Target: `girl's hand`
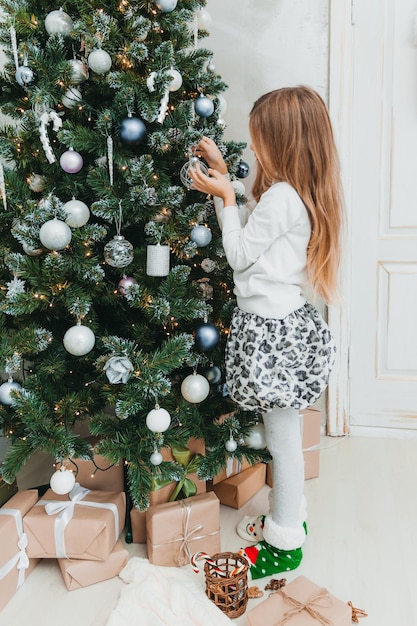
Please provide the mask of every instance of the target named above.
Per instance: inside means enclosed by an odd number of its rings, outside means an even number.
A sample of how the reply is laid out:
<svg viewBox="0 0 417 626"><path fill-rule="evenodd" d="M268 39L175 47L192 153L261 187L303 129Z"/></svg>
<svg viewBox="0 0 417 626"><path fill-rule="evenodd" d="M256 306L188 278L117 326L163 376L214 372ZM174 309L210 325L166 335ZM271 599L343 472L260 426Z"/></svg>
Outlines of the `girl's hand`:
<svg viewBox="0 0 417 626"><path fill-rule="evenodd" d="M209 169L209 176L206 176L201 170L199 163L197 162L194 167L189 167L189 175L193 182L192 188L207 194L222 198L224 206L231 206L236 204L235 192L231 182L218 171L214 169Z"/></svg>
<svg viewBox="0 0 417 626"><path fill-rule="evenodd" d="M228 170L222 155L220 151L215 142L207 137L203 137L199 143L196 147L195 152L196 156L203 158L207 163L210 168L215 169L222 174L227 174Z"/></svg>

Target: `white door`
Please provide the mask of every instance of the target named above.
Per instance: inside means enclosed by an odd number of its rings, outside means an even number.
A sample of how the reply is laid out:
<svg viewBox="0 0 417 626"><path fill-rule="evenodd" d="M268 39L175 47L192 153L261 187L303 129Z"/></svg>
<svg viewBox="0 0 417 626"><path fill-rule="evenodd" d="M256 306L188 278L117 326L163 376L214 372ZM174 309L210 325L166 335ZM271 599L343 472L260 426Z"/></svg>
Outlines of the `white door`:
<svg viewBox="0 0 417 626"><path fill-rule="evenodd" d="M350 248L347 264L350 285L346 299L348 313L343 316L347 337L348 380L347 402L351 434L395 436L417 436L417 0L367 0L363 2L353 0L351 36L350 99L349 198ZM333 71L332 82L337 79Z"/></svg>

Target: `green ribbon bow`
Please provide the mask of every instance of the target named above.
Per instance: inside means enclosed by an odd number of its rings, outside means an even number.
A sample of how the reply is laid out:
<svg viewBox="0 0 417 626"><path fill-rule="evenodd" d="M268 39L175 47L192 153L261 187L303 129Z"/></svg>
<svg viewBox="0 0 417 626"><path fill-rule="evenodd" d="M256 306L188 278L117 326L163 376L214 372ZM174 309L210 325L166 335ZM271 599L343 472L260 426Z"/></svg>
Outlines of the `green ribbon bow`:
<svg viewBox="0 0 417 626"><path fill-rule="evenodd" d="M178 448L172 447L171 449L175 461L184 468L184 475L178 482L169 500L171 502L196 495L197 491L197 487L194 481L187 476L188 474L197 472L202 456L201 454L193 454L188 448L184 447ZM165 480L154 478L152 488L154 490L158 490L171 483L173 480Z"/></svg>

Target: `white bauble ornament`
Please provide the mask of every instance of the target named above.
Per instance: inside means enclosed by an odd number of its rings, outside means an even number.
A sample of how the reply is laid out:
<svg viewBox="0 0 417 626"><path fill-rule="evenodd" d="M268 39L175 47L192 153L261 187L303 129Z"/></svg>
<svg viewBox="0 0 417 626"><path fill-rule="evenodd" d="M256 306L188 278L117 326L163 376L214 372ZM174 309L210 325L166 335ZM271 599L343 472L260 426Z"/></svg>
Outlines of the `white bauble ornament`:
<svg viewBox="0 0 417 626"><path fill-rule="evenodd" d="M211 242L212 238L212 233L210 229L202 224L197 224L199 225L194 226L190 234L190 239L199 247L205 247Z"/></svg>
<svg viewBox="0 0 417 626"><path fill-rule="evenodd" d="M84 225L88 222L90 216L90 212L88 206L84 202L74 199L67 202L63 205L63 209L67 215L65 221L68 226L73 227L80 227Z"/></svg>
<svg viewBox="0 0 417 626"><path fill-rule="evenodd" d="M244 438L244 440L247 446L254 449L264 449L266 446L265 429L263 423L259 423L254 426Z"/></svg>
<svg viewBox="0 0 417 626"><path fill-rule="evenodd" d="M9 406L13 404L14 400L10 395L11 390L21 390L22 388L20 384L16 382L12 381L8 381L3 383L0 387L0 403L4 404Z"/></svg>
<svg viewBox="0 0 417 626"><path fill-rule="evenodd" d="M80 153L71 148L61 154L60 161L60 165L65 172L69 174L73 174L77 173L82 169L83 165L83 159Z"/></svg>
<svg viewBox="0 0 417 626"><path fill-rule="evenodd" d="M98 48L93 50L89 55L87 61L89 68L94 72L98 74L104 74L110 70L112 64L112 60L109 54L104 50Z"/></svg>
<svg viewBox="0 0 417 626"><path fill-rule="evenodd" d="M210 385L207 379L203 376L199 374L193 373L184 379L181 385L181 392L183 396L188 402L193 403L198 403L203 401L209 395L210 389Z"/></svg>
<svg viewBox="0 0 417 626"><path fill-rule="evenodd" d="M217 95L217 98L219 102L219 107L218 109L220 114L223 116L227 109L227 103L223 95Z"/></svg>
<svg viewBox="0 0 417 626"><path fill-rule="evenodd" d="M231 183L237 195L245 195L245 187L243 183L237 180L232 180Z"/></svg>
<svg viewBox="0 0 417 626"><path fill-rule="evenodd" d="M82 95L80 91L75 87L71 87L65 92L61 99L62 104L67 108L71 108L77 105L82 99Z"/></svg>
<svg viewBox="0 0 417 626"><path fill-rule="evenodd" d="M207 31L210 26L212 22L212 18L209 12L204 9L201 9L197 11L197 24L199 29Z"/></svg>
<svg viewBox="0 0 417 626"><path fill-rule="evenodd" d="M73 23L71 17L61 9L52 11L46 16L45 21L45 29L49 35L57 34L61 34L65 36L69 35L73 27Z"/></svg>
<svg viewBox="0 0 417 626"><path fill-rule="evenodd" d="M146 418L146 424L149 429L153 432L163 432L167 430L171 422L171 418L169 412L165 409L159 407L157 404L154 409L149 412Z"/></svg>
<svg viewBox="0 0 417 626"><path fill-rule="evenodd" d="M50 480L50 486L53 491L58 495L64 495L69 493L73 488L75 484L75 476L74 471L68 470L63 466L53 474Z"/></svg>
<svg viewBox="0 0 417 626"><path fill-rule="evenodd" d="M180 73L176 70L175 69L171 69L166 73L168 74L170 78L170 82L168 88L170 92L173 92L179 90L182 85L182 77Z"/></svg>
<svg viewBox="0 0 417 626"><path fill-rule="evenodd" d="M71 230L67 224L57 218L54 218L46 222L40 227L39 237L43 246L51 250L63 250L70 243L72 236Z"/></svg>
<svg viewBox="0 0 417 626"><path fill-rule="evenodd" d="M70 82L72 85L76 85L84 83L89 77L88 67L83 61L76 59L72 59L68 62L71 66L71 75Z"/></svg>
<svg viewBox="0 0 417 626"><path fill-rule="evenodd" d="M16 71L15 76L17 82L20 86L25 87L30 87L34 85L36 78L34 71L30 68L26 66L19 66Z"/></svg>
<svg viewBox="0 0 417 626"><path fill-rule="evenodd" d="M156 451L151 454L150 459L151 464L156 466L161 464L163 460L162 454L160 452Z"/></svg>
<svg viewBox="0 0 417 626"><path fill-rule="evenodd" d="M85 355L91 351L95 344L95 336L93 332L89 327L78 324L67 330L63 338L63 343L66 351L75 356L81 356Z"/></svg>
<svg viewBox="0 0 417 626"><path fill-rule="evenodd" d="M177 4L177 0L157 0L156 3L157 7L163 12L171 12L176 8Z"/></svg>
<svg viewBox="0 0 417 626"><path fill-rule="evenodd" d="M234 452L237 448L237 442L232 438L230 438L230 439L226 441L225 446L226 450L229 452Z"/></svg>

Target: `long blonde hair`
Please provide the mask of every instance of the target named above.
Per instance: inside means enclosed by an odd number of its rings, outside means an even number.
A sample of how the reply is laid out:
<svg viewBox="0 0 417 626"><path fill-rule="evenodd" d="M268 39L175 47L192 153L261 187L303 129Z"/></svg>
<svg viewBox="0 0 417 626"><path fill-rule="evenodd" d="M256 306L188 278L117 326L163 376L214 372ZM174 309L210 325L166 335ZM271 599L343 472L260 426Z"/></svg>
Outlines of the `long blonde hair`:
<svg viewBox="0 0 417 626"><path fill-rule="evenodd" d="M253 196L257 202L263 193L274 183L284 181L293 186L303 201L309 214L312 231L307 251L307 272L309 281L314 291L327 302L335 301L337 294L338 272L341 254L341 231L343 220L343 198L340 179L339 161L328 111L324 102L317 92L307 87L299 87L277 89L260 97L253 106L249 119L249 126L253 148L258 162L256 174L252 189Z"/></svg>

